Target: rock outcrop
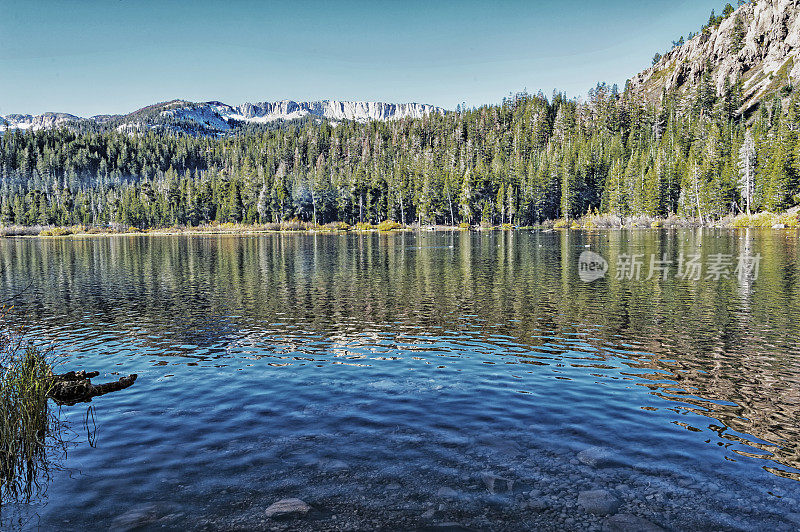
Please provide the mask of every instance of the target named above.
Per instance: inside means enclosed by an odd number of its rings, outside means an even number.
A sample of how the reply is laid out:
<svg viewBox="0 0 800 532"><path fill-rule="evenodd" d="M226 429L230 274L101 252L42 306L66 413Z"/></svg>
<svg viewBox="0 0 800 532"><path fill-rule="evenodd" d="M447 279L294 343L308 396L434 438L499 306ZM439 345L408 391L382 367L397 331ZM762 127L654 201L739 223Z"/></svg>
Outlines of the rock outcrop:
<svg viewBox="0 0 800 532"><path fill-rule="evenodd" d="M0 131L11 130L16 129L21 130L25 130L29 129L34 130L47 129L59 126L67 122L83 120L79 117L65 113L52 113L48 112L40 115L16 114L7 115L0 118Z"/></svg>
<svg viewBox="0 0 800 532"><path fill-rule="evenodd" d="M800 83L800 0L760 0L754 3L746 3L722 21L718 28L709 28L682 45L665 54L655 65L630 80L632 91L652 101L660 99L664 90L687 91L697 86L706 72L710 74L718 91L722 91L726 80L743 82L745 104L740 111L752 110L764 98L777 93L789 85Z"/></svg>
<svg viewBox="0 0 800 532"><path fill-rule="evenodd" d="M309 116L334 120L353 120L363 122L373 120L391 120L407 118L420 118L431 113L440 113L444 110L431 105L415 103L398 104L379 102L365 102L328 100L313 102L297 102L289 100L275 102L247 103L234 107L216 102L208 102L207 105L212 106L222 117L247 122L267 122L279 120L290 120Z"/></svg>
<svg viewBox="0 0 800 532"><path fill-rule="evenodd" d="M432 113L445 113L444 109L427 104L342 101L329 100L313 102L297 102L288 100L273 102L249 103L233 106L217 101L195 103L182 100L175 100L149 106L126 115L99 115L89 118L83 118L63 113L47 113L40 115L8 115L0 118L0 132L14 130L36 130L52 128L71 123L78 125L82 122L110 128L123 132L145 131L151 129L166 130L179 133L226 134L246 124L266 124L274 122L296 120L308 117L324 120L338 121L349 120L361 122L395 120L407 118L420 118Z"/></svg>

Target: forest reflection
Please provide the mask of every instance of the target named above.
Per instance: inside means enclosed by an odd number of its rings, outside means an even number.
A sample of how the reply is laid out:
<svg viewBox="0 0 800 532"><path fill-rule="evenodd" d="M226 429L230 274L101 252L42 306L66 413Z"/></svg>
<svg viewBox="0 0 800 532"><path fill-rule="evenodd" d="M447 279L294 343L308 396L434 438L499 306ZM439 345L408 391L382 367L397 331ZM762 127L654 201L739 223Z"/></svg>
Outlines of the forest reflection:
<svg viewBox="0 0 800 532"><path fill-rule="evenodd" d="M773 461L768 467L774 473L799 480L800 456L800 289L797 233L699 230L516 232L462 232L328 235L276 234L253 237L219 236L133 236L40 240L6 239L0 241L0 262L3 293L12 294L33 282L17 303L31 329L41 337L57 339L61 327L88 327L135 339L163 358L236 363L226 345L237 344L248 354L235 357L274 364L294 362L370 364L370 357L415 356L415 345L422 341L428 353L438 345L444 357L459 355L444 345L424 338L482 342L499 347L487 356L487 361L549 367L559 364L586 366L600 376L610 367L628 366L631 380L679 407L708 417L708 426L722 438L750 446L753 454ZM666 255L676 262L680 254L759 254L763 257L758 279L741 282L736 278L694 281L678 278L621 281L612 276L588 284L577 278L578 255L588 248L615 264L621 254Z"/></svg>

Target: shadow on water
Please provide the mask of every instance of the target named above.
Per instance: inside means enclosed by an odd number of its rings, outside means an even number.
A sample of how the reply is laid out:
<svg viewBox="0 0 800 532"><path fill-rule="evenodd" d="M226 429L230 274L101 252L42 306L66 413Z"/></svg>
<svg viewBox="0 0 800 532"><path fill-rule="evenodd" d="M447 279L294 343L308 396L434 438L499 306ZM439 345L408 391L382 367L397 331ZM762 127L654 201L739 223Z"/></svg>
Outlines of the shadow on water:
<svg viewBox="0 0 800 532"><path fill-rule="evenodd" d="M102 366L143 374L147 380L98 415L98 424L115 428L71 459L94 474L94 481L59 478L44 522L54 526L64 519L171 526L191 513L193 526L258 526L258 511L276 499L300 494L327 511L311 528L335 528L327 515L374 515L374 521L353 519L352 527L383 526L395 519L409 527L425 525L432 500L434 520L451 518L478 528L559 523L562 528L600 528L606 515L584 510L580 493L600 489L613 493L621 505L615 512L645 518L669 528L794 527L792 504L800 500L800 396L800 302L798 234L789 232L657 230L649 231L442 233L93 238L68 240L3 240L0 244L0 287L7 294L34 280L19 306L33 323L31 334L44 341L57 339L66 364ZM687 279L673 274L647 279L649 264L644 263L641 279L616 278L613 269L632 254L677 263L695 253L707 261L715 255L762 255L758 276ZM585 249L602 255L613 268L606 277L587 284L578 277L578 259ZM515 481L507 495L487 490L485 471ZM132 479L130 487L113 484L119 474ZM688 503L701 509L690 516L679 507ZM602 466L592 455L614 457ZM57 501L70 499L73 512ZM159 497L169 504L151 507Z"/></svg>

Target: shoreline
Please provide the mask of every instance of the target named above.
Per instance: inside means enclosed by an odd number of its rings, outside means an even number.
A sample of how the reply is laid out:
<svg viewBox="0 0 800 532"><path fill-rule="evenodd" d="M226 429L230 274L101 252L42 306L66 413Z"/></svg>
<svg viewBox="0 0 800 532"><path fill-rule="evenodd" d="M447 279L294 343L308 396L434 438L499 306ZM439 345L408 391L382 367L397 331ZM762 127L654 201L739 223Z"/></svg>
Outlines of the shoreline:
<svg viewBox="0 0 800 532"><path fill-rule="evenodd" d="M376 229L348 230L331 231L327 230L288 230L246 229L233 231L229 230L169 230L159 229L131 232L100 231L96 232L73 232L55 235L29 234L0 234L0 239L39 239L54 240L119 237L139 237L143 236L160 237L189 236L255 236L279 234L284 235L296 234L315 235L372 234L380 234L384 235L415 232L477 232L475 233L534 231L546 233L569 232L644 231L652 230L703 229L719 229L731 231L750 229L780 232L799 231L799 227L736 227L728 225L697 225L642 227L569 227L551 228L541 226L504 228L500 227L474 227L467 229L449 226L441 226L426 228L410 227L388 231L380 231Z"/></svg>
<svg viewBox="0 0 800 532"><path fill-rule="evenodd" d="M518 226L510 224L494 225L409 225L404 226L394 221L385 221L375 225L368 223L358 223L352 226L343 222L336 222L320 225L295 220L278 223L256 224L215 223L196 226L177 226L143 229L116 225L98 226L17 226L0 227L0 238L71 238L113 236L204 236L282 234L335 234L358 233L441 232L471 231L478 232L509 231L574 231L673 229L752 229L793 230L800 229L800 205L784 212L732 215L710 222L676 216L664 217L633 216L625 218L613 215L589 214L577 220L551 220L535 226Z"/></svg>
<svg viewBox="0 0 800 532"><path fill-rule="evenodd" d="M800 212L780 214L770 214L766 219L759 215L750 215L750 220L740 221L743 216L733 219L702 223L689 219L657 219L643 223L619 224L556 220L533 226L519 226L507 224L490 226L486 225L457 226L443 225L420 226L416 225L399 226L383 230L376 225L369 227L328 228L323 226L304 228L271 228L258 225L237 224L234 228L216 225L138 229L117 229L106 227L56 226L24 226L0 227L0 239L17 238L32 238L55 239L87 237L136 236L230 236L234 235L245 236L272 234L361 234L376 233L385 234L409 232L498 232L535 231L547 232L570 231L634 231L662 229L723 229L730 230L753 229L779 231L800 231Z"/></svg>

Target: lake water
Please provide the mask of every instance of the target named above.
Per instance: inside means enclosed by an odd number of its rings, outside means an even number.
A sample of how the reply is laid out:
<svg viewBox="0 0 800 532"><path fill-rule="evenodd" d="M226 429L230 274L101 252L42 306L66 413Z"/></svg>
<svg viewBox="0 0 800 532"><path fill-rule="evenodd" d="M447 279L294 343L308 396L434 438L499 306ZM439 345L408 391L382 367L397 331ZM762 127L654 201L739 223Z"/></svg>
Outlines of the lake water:
<svg viewBox="0 0 800 532"><path fill-rule="evenodd" d="M27 322L29 337L54 346L62 369L100 370L99 382L138 372L134 387L93 400L93 446L87 442L87 404L62 408L61 416L72 425L74 441L39 501L18 509L26 527L82 531L87 528L248 529L411 529L428 527L486 529L642 529L796 529L800 524L800 244L796 232L755 232L654 230L629 232L488 232L313 235L118 237L0 241L0 290L5 297L23 290L11 319ZM306 516L279 520L266 518L265 511L275 500L297 497L314 507ZM590 283L580 280L579 259L586 250L600 254L610 265L607 275ZM705 266L699 281L676 274L681 255ZM736 270L738 256L759 256L759 271ZM623 268L628 256L642 259L641 278ZM648 280L652 254L667 263ZM731 261L713 275L715 256Z"/></svg>

